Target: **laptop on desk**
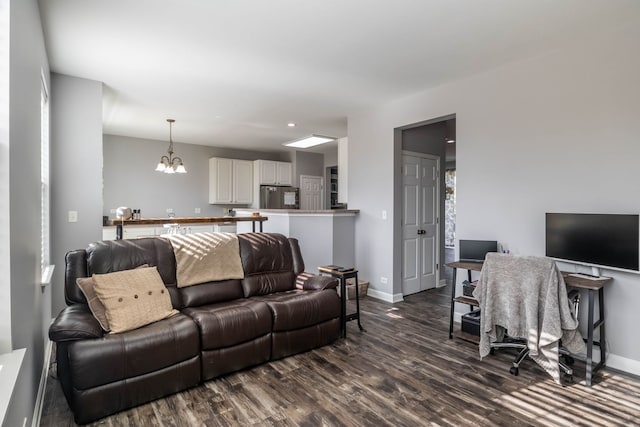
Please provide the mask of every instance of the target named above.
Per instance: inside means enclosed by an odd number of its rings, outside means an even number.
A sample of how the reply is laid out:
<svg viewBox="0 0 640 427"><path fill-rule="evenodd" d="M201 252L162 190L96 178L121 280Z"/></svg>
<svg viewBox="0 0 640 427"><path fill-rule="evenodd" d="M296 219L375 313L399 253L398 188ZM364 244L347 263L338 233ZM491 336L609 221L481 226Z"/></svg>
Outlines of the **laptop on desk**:
<svg viewBox="0 0 640 427"><path fill-rule="evenodd" d="M463 262L474 262L481 263L485 260L486 252L498 252L497 241L475 240L459 240L459 260Z"/></svg>

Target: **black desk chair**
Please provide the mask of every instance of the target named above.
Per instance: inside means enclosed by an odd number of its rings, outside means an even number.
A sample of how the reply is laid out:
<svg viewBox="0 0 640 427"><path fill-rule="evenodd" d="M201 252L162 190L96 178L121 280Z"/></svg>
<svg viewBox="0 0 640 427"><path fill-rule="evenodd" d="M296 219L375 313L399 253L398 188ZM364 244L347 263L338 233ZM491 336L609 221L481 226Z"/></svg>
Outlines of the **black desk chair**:
<svg viewBox="0 0 640 427"><path fill-rule="evenodd" d="M569 302L570 298L575 306L579 301L579 294L568 295L564 281L554 261L548 258L515 256L506 254L488 253L474 295L478 300L482 315L480 321L480 358L484 357L498 349L515 349L519 351L511 366L510 371L513 375L518 375L520 363L528 356L538 363L560 384L560 370L565 381L571 381L573 372L569 365L573 362L572 353L584 352L584 343L577 329L578 324L576 313ZM566 364L560 361L560 355L564 356Z"/></svg>

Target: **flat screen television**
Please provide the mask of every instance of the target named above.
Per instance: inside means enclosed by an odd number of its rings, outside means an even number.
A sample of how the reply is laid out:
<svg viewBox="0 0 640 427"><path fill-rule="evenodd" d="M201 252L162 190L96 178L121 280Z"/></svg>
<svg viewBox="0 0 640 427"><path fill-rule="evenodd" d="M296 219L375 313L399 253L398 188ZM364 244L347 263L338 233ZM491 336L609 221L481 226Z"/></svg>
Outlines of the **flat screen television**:
<svg viewBox="0 0 640 427"><path fill-rule="evenodd" d="M598 268L612 269L638 272L640 257L639 253L640 243L639 230L640 216L636 214L597 214L575 213L546 213L546 256L561 260L595 267L594 271L595 275L599 275Z"/></svg>

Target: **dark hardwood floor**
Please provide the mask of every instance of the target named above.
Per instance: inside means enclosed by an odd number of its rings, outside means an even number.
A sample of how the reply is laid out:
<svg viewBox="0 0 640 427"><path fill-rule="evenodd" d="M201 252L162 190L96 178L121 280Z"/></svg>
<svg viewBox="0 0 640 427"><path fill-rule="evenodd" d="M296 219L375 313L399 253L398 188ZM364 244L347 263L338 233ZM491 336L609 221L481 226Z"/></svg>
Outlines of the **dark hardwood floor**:
<svg viewBox="0 0 640 427"><path fill-rule="evenodd" d="M584 386L584 365L576 361L575 384L559 386L532 361L528 360L521 367L518 378L509 374L511 354L502 352L479 361L477 345L456 339L448 340L449 286L406 297L404 302L391 305L368 297L362 300L362 322L367 332L359 332L355 321L348 324L348 338L322 348L226 376L172 396L103 419L93 424L104 426L222 426L255 425L302 426L617 426L640 425L640 380L606 369L596 375L592 389ZM48 379L41 426L60 426L75 425L56 379Z"/></svg>

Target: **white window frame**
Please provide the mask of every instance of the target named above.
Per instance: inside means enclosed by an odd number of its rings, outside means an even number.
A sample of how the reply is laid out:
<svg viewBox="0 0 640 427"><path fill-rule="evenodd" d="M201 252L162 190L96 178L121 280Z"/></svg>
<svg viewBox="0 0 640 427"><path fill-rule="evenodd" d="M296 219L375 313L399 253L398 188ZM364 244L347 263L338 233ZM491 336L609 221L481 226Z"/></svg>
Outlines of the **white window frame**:
<svg viewBox="0 0 640 427"><path fill-rule="evenodd" d="M51 281L54 267L50 263L51 259L50 254L50 126L49 121L50 111L49 92L47 86L44 70L42 70L41 77L41 282L41 286L47 286Z"/></svg>

